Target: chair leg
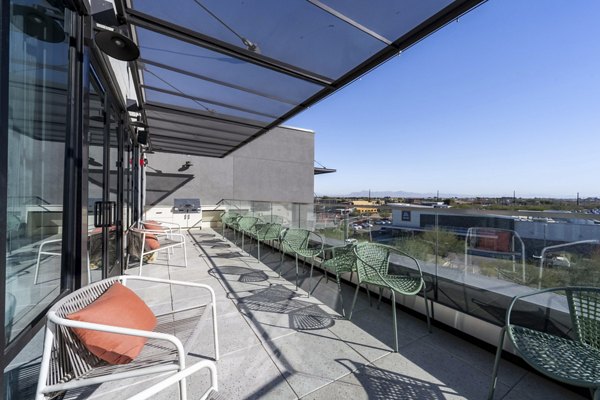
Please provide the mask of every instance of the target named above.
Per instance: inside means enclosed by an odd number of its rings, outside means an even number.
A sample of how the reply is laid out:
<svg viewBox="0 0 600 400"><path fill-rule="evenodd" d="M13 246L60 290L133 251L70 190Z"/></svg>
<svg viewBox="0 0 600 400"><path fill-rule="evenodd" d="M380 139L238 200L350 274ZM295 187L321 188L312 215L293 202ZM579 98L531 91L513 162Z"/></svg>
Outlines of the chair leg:
<svg viewBox="0 0 600 400"><path fill-rule="evenodd" d="M340 302L342 309L342 316L345 317L345 312L343 300L341 285L340 276L339 278L339 273L336 273L336 277L338 288L338 290Z"/></svg>
<svg viewBox="0 0 600 400"><path fill-rule="evenodd" d="M183 400L187 400L187 393L186 378L184 378L179 381L180 399Z"/></svg>
<svg viewBox="0 0 600 400"><path fill-rule="evenodd" d="M296 291L298 290L299 272L298 257L297 253L295 256L295 260L296 276Z"/></svg>
<svg viewBox="0 0 600 400"><path fill-rule="evenodd" d="M310 299L310 295L312 290L312 280L313 274L314 260L315 259L311 258L311 264L309 280L309 285L308 296Z"/></svg>
<svg viewBox="0 0 600 400"><path fill-rule="evenodd" d="M281 276L281 271L283 267L284 254L283 251L280 251L280 263L278 269L278 273L280 278Z"/></svg>
<svg viewBox="0 0 600 400"><path fill-rule="evenodd" d="M397 328L396 306L395 297L395 293L392 289L392 302L391 307L392 305L393 321L393 326L394 330L393 332L394 336L395 352L397 353L399 349L398 341Z"/></svg>
<svg viewBox="0 0 600 400"><path fill-rule="evenodd" d="M183 243L184 259L186 269L188 265L187 258L187 254L185 240Z"/></svg>
<svg viewBox="0 0 600 400"><path fill-rule="evenodd" d="M261 261L260 248L260 241L257 236L257 255L259 263Z"/></svg>
<svg viewBox="0 0 600 400"><path fill-rule="evenodd" d="M426 285L427 284L423 283L423 288L425 305L426 317L427 321L427 325L429 333L432 333L431 325L431 321L429 305L432 305L432 302L429 302L430 304L428 305L428 299L427 294Z"/></svg>
<svg viewBox="0 0 600 400"><path fill-rule="evenodd" d="M139 272L139 276L143 275L142 274L143 255L143 253L144 255L143 250L140 254Z"/></svg>
<svg viewBox="0 0 600 400"><path fill-rule="evenodd" d="M368 285L364 285L366 286L367 294L369 302L370 307L372 307L372 300L370 294L369 285L367 284Z"/></svg>
<svg viewBox="0 0 600 400"><path fill-rule="evenodd" d="M379 298L377 306L378 311L380 308L381 303L382 299L383 289L382 287L379 287Z"/></svg>
<svg viewBox="0 0 600 400"><path fill-rule="evenodd" d="M350 313L348 320L351 320L353 312L357 298L358 293L360 285L358 282L357 284L354 297L353 300Z"/></svg>
<svg viewBox="0 0 600 400"><path fill-rule="evenodd" d="M34 284L37 284L38 280L39 273L39 269L41 258L41 251L38 251L37 259L36 264L34 280Z"/></svg>
<svg viewBox="0 0 600 400"><path fill-rule="evenodd" d="M503 327L501 330L497 350L492 375L492 379L489 390L488 395L488 400L493 400L494 392L496 387L498 370L503 346L505 333L506 333L506 327Z"/></svg>

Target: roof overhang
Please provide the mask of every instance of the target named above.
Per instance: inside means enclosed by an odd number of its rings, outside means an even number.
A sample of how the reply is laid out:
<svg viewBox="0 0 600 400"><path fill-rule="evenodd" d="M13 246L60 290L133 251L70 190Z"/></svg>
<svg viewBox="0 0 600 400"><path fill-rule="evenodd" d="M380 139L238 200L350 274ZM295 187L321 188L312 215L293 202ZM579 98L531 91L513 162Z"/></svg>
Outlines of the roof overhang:
<svg viewBox="0 0 600 400"><path fill-rule="evenodd" d="M352 1L316 0L299 1L253 0L236 3L212 0L193 0L174 3L162 0L115 0L118 18L127 21L132 37L140 47L141 57L133 64L135 86L143 109L143 120L147 123L153 150L216 157L223 157L275 127L369 71L478 5L485 0L395 0Z"/></svg>

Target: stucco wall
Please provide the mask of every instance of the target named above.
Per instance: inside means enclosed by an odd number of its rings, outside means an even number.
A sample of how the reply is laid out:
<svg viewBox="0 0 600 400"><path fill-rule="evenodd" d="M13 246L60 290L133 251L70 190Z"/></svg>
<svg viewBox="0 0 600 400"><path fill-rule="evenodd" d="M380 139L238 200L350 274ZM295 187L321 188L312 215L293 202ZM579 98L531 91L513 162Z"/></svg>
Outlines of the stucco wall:
<svg viewBox="0 0 600 400"><path fill-rule="evenodd" d="M314 132L284 127L278 127L222 159L165 153L148 154L147 183L147 205L173 206L173 198L195 198L200 197L202 204L215 204L222 199L312 203L314 190ZM186 161L191 161L192 167L184 168Z"/></svg>

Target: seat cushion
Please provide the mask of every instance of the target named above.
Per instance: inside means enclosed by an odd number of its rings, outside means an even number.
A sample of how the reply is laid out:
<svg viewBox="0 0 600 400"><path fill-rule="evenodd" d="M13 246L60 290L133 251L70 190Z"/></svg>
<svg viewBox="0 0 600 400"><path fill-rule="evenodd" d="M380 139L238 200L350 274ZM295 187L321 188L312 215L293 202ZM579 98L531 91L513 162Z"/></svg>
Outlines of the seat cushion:
<svg viewBox="0 0 600 400"><path fill-rule="evenodd" d="M164 231L165 229L165 227L158 222L156 221L145 221L143 224L145 229L149 230L160 231Z"/></svg>
<svg viewBox="0 0 600 400"><path fill-rule="evenodd" d="M160 249L160 244L158 239L156 235L152 234L146 234L145 239L145 251Z"/></svg>
<svg viewBox="0 0 600 400"><path fill-rule="evenodd" d="M148 331L152 331L156 327L157 321L155 316L142 299L130 289L116 282L104 293L88 306L74 313L67 315L68 319L73 320ZM111 333L74 327L73 331L91 353L110 364L125 364L131 362L141 351L147 339L142 337Z"/></svg>

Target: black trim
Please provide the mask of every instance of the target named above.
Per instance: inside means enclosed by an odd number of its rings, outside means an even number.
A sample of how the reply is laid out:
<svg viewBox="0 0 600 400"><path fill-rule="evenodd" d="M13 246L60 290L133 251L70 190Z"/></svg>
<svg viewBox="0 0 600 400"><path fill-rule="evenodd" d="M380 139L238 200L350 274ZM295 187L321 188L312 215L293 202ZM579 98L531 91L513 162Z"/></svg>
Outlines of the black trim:
<svg viewBox="0 0 600 400"><path fill-rule="evenodd" d="M9 66L9 56L10 42L9 38L10 24L10 4L7 0L0 3L0 155L0 210L4 210L0 213L0 283L1 287L0 292L0 297L2 300L3 306L0 312L0 340L4 345L6 342L5 318L6 310L6 244L7 234L6 230L7 222L7 201L8 137L8 92ZM0 363L2 370L0 377L0 398L4 398L4 370L13 357L7 356L7 348L3 346L3 356Z"/></svg>

